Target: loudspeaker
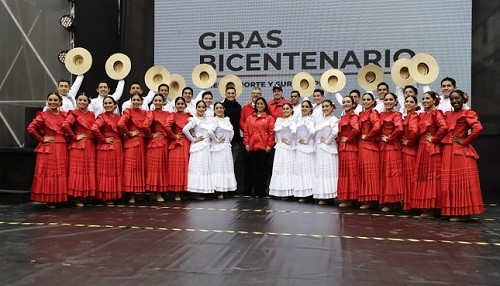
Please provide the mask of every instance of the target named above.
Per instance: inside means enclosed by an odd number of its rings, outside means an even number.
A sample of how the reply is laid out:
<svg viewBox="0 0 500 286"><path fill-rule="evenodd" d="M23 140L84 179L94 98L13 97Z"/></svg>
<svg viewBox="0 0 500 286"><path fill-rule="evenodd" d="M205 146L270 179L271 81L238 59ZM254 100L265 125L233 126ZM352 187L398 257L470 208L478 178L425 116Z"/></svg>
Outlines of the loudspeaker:
<svg viewBox="0 0 500 286"><path fill-rule="evenodd" d="M27 133L26 129L28 126L36 116L37 112L42 112L44 108L38 107L25 107L25 121L24 119L25 125L25 135L24 140L25 144L24 147L27 148L34 148L38 145L38 141L34 139L31 135Z"/></svg>

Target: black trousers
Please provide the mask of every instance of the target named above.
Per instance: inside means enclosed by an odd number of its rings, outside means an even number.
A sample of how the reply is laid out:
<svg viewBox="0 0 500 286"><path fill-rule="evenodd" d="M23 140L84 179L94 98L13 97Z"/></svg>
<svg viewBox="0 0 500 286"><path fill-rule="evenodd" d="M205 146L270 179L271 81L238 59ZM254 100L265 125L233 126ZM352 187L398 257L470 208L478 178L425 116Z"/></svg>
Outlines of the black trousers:
<svg viewBox="0 0 500 286"><path fill-rule="evenodd" d="M269 180L269 171L270 173L269 165L270 155L264 150L259 150L257 151L249 151L248 157L250 164L250 178L253 188L253 196L263 197L268 194Z"/></svg>
<svg viewBox="0 0 500 286"><path fill-rule="evenodd" d="M247 168L246 163L247 151L242 143L236 143L232 142L231 149L233 157L234 171L237 184L237 192L243 195L245 188L245 181L247 180L246 176Z"/></svg>

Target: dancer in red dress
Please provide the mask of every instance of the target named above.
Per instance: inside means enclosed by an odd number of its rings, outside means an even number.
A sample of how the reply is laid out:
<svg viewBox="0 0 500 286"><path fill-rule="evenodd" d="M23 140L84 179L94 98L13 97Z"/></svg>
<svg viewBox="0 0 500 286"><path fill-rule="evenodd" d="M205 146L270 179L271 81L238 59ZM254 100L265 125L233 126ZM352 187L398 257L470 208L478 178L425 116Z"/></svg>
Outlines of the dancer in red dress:
<svg viewBox="0 0 500 286"><path fill-rule="evenodd" d="M168 190L167 172L166 172L168 164L168 143L166 126L171 126L173 121L173 115L169 112L162 110L165 100L161 94L158 94L153 97L153 102L155 109L147 113L146 118L143 123L143 128L148 130L151 134L151 138L148 143L146 152L147 154L147 164L146 189L154 193L153 196L158 202L163 202L164 200L160 193Z"/></svg>
<svg viewBox="0 0 500 286"><path fill-rule="evenodd" d="M420 114L419 129L420 136L416 163L417 167L416 188L412 190L411 201L411 207L415 209L423 209L421 217L427 217L432 216L435 211L441 207L441 169L442 159L441 146L440 142L447 133L448 128L442 112L436 108L439 102L439 96L432 91L424 93L422 101L425 111L424 113Z"/></svg>
<svg viewBox="0 0 500 286"><path fill-rule="evenodd" d="M66 119L63 124L63 129L69 136L71 140L69 147L69 163L68 186L68 195L75 197L76 200L75 205L78 207L83 207L82 198L95 196L96 184L95 153L95 146L93 133L91 128L95 121L95 117L94 113L88 110L90 99L85 93L81 92L76 97L76 110L70 110Z"/></svg>
<svg viewBox="0 0 500 286"><path fill-rule="evenodd" d="M55 208L55 203L63 202L67 201L67 143L62 126L67 114L59 110L63 98L57 92L52 92L47 97L47 102L48 110L40 113L32 121L27 128L27 132L37 140L40 144L34 150L37 154L35 169L31 190L31 200L46 203L48 208Z"/></svg>
<svg viewBox="0 0 500 286"><path fill-rule="evenodd" d="M123 164L122 141L122 136L118 129L117 125L120 117L115 111L117 107L117 102L110 95L103 98L103 107L105 112L99 115L92 127L95 137L98 139L96 157L96 184L96 198L104 201L108 204L112 204L112 200L119 199L122 197L123 175Z"/></svg>
<svg viewBox="0 0 500 286"><path fill-rule="evenodd" d="M481 193L479 175L476 161L479 157L477 153L470 143L479 136L483 129L478 117L477 113L469 109L462 109L465 102L464 93L460 90L453 90L450 95L451 104L454 110L445 113L445 118L449 128L449 131L443 140L444 145L443 150L441 189L442 194L441 215L451 216L450 221L461 221L469 219L469 216L473 214L479 214L483 212L483 202Z"/></svg>
<svg viewBox="0 0 500 286"><path fill-rule="evenodd" d="M419 117L416 111L418 105L417 96L408 96L405 100L405 105L406 115L403 120L403 131L401 139L402 149L402 159L404 183L403 204L403 210L407 211L411 209L410 202L411 195L411 190L416 187L416 158L418 142L419 128Z"/></svg>
<svg viewBox="0 0 500 286"><path fill-rule="evenodd" d="M176 97L175 102L176 112L173 113L173 122L171 126L167 126L166 130L170 138L168 163L167 172L169 186L168 189L175 193L175 201L181 201L180 192L187 192L187 179L190 145L190 141L185 136L182 131L182 129L188 122L188 118L191 117L191 113L186 113L186 103L183 97Z"/></svg>
<svg viewBox="0 0 500 286"><path fill-rule="evenodd" d="M348 207L352 206L354 201L358 200L359 178L358 151L358 141L357 139L360 132L359 121L359 117L355 113L356 105L354 99L350 96L345 96L342 100L342 104L344 112L339 121L339 133L337 139L338 142L339 158L338 199L343 201L338 207Z"/></svg>
<svg viewBox="0 0 500 286"><path fill-rule="evenodd" d="M399 139L403 129L402 114L396 111L397 97L394 93L389 93L384 96L384 105L385 109L379 116L381 124L380 140L379 144L380 152L381 173L380 178L380 194L379 203L385 205L382 209L383 212L387 212L400 205L403 200L404 186L404 179L402 169L401 145Z"/></svg>
<svg viewBox="0 0 500 286"><path fill-rule="evenodd" d="M144 99L138 94L133 94L131 98L132 107L124 110L122 115L118 123L119 130L125 134L125 139L123 145L124 164L123 168L124 172L123 191L129 193L129 203L135 203L135 193L144 193L146 188L145 174L146 172L145 168L146 150L145 138L150 136L149 130L142 129L143 124L146 117L146 111L141 108Z"/></svg>
<svg viewBox="0 0 500 286"><path fill-rule="evenodd" d="M359 116L359 121L361 133L361 137L359 141L358 150L358 155L360 182L360 186L358 194L358 201L363 203L360 207L360 209L368 209L372 207L374 202L379 200L380 192L380 169L379 148L377 142L380 129L380 122L378 112L373 108L377 103L371 93L365 93L362 97L362 102L364 110Z"/></svg>

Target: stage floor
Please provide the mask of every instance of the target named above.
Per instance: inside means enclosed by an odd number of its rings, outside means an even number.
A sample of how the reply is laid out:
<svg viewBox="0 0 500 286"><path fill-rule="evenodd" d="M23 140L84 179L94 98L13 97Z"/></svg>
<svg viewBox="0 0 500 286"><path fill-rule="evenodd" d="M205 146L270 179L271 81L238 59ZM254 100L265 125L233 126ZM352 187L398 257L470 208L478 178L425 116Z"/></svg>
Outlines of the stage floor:
<svg viewBox="0 0 500 286"><path fill-rule="evenodd" d="M221 200L190 201L157 203L141 201L136 205L94 206L48 209L43 206L31 204L0 206L0 284L5 285L236 285L357 285L364 284L407 285L420 284L445 285L500 284L500 205L486 205L485 213L470 223L454 223L438 218L421 219L402 213L386 215L377 210L364 211L275 199L238 197Z"/></svg>

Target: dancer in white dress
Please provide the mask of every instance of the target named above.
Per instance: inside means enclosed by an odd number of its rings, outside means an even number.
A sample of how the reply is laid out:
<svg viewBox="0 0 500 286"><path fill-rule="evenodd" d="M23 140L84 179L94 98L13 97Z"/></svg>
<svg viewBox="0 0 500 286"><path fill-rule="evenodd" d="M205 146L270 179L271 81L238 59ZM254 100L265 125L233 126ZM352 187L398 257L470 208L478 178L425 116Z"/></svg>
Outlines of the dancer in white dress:
<svg viewBox="0 0 500 286"><path fill-rule="evenodd" d="M196 112L195 116L189 118L188 123L183 128L183 132L187 138L191 141L190 150L190 157L188 167L188 180L187 189L189 192L200 193L214 193L214 187L212 179L210 144L210 139L208 133L209 130L214 129L213 124L213 118L205 117L206 105L203 101L199 101L196 105ZM200 200L205 198L201 196L195 197Z"/></svg>
<svg viewBox="0 0 500 286"><path fill-rule="evenodd" d="M300 198L298 202L304 202L306 197L314 195L312 193L314 178L314 146L314 137L315 133L314 120L311 115L313 106L309 100L304 100L301 105L301 114L296 119L296 155L294 163L294 174L293 181L294 185L293 196Z"/></svg>
<svg viewBox="0 0 500 286"><path fill-rule="evenodd" d="M315 161L315 174L313 190L313 197L320 200L318 204L326 204L326 199L334 199L337 195L338 171L338 156L337 145L335 140L338 133L338 124L339 120L333 115L334 105L330 100L325 100L322 104L323 116L316 123L315 144L316 148Z"/></svg>
<svg viewBox="0 0 500 286"><path fill-rule="evenodd" d="M213 128L207 132L211 139L211 158L212 180L214 185L215 191L219 192L218 197L219 199L223 199L223 192L235 191L237 187L234 171L233 157L232 155L230 143L234 135L233 127L228 117L224 117L224 106L220 101L214 104L214 112L215 114Z"/></svg>
<svg viewBox="0 0 500 286"><path fill-rule="evenodd" d="M274 129L275 133L275 157L274 157L272 174L269 189L269 195L279 197L287 197L293 195L294 182L293 181L293 175L295 156L295 138L296 126L292 116L293 112L293 106L289 103L285 103L282 108L283 113L283 117L278 118L275 123Z"/></svg>

